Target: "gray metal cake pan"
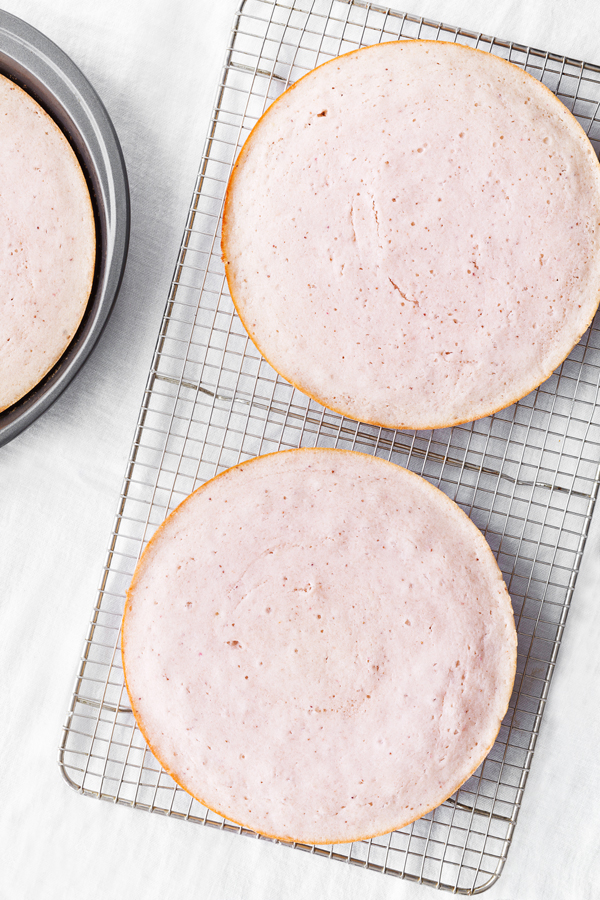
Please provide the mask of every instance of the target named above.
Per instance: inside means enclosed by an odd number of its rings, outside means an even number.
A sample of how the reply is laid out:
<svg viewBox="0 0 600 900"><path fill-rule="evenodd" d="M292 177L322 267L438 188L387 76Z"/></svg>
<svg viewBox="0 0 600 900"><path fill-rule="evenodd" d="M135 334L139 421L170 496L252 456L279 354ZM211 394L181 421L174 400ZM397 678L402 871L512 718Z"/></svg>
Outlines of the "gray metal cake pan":
<svg viewBox="0 0 600 900"><path fill-rule="evenodd" d="M13 15L0 10L0 72L29 93L57 123L75 151L86 178L94 209L97 243L96 263L92 289L85 313L74 338L60 359L42 381L20 400L0 414L0 446L12 439L42 414L69 384L93 349L112 310L121 282L127 254L130 224L130 206L128 180L122 152L114 127L97 93L80 70L62 50L39 31Z"/></svg>

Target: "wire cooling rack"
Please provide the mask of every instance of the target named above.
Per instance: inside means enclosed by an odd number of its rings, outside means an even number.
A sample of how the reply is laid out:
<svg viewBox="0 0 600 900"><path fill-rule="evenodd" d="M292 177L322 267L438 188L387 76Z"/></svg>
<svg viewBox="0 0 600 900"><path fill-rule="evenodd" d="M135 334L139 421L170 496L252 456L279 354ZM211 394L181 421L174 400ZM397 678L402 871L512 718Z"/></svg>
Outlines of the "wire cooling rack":
<svg viewBox="0 0 600 900"><path fill-rule="evenodd" d="M600 449L600 316L562 366L534 393L493 417L448 429L425 432L396 432L359 423L329 412L291 387L259 356L236 315L227 290L220 254L220 218L227 180L235 156L260 114L288 85L315 66L339 54L371 43L402 38L427 38L461 42L506 57L548 85L580 120L597 150L600 139L600 68L357 1L335 0L245 0L237 16L130 457L115 525L59 753L59 761L67 781L82 793L230 831L252 834L212 813L178 787L150 754L129 708L120 661L119 634L125 592L143 547L169 512L202 482L243 459L281 449L309 446L350 448L388 458L424 476L454 499L482 530L496 555L512 596L519 637L518 667L514 693L496 743L484 763L451 799L407 828L373 840L325 847L294 846L309 852L464 894L483 892L499 877L511 841L598 488Z"/></svg>

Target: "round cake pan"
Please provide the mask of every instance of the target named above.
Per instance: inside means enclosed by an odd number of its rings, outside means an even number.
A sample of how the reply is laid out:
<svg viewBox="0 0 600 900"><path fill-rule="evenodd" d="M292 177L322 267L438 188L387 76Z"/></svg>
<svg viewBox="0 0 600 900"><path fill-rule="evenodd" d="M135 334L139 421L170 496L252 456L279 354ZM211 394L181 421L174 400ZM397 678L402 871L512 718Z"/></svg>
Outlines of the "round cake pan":
<svg viewBox="0 0 600 900"><path fill-rule="evenodd" d="M0 72L29 93L55 121L71 144L79 160L88 184L95 216L97 248L93 286L84 316L72 341L59 361L40 383L23 398L0 414L0 446L12 439L43 413L71 381L94 347L109 316L119 289L127 255L130 221L129 189L124 159L114 127L100 99L84 75L63 51L40 32L13 15L0 10Z"/></svg>

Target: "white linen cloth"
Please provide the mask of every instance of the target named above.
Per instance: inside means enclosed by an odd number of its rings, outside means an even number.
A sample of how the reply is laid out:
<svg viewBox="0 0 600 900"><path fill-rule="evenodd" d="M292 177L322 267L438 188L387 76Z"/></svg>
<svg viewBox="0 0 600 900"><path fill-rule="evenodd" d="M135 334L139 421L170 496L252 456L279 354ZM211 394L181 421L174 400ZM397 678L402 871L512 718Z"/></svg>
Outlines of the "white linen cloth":
<svg viewBox="0 0 600 900"><path fill-rule="evenodd" d="M132 215L131 243L125 278L112 318L91 358L57 403L26 431L0 450L0 897L21 900L199 897L205 900L376 900L434 898L432 889L269 844L78 796L62 781L55 758L113 524L133 434L209 122L237 0L4 0L4 7L42 31L72 57L102 96L123 146L131 187ZM596 650L600 643L600 513L587 548L505 873L486 895L492 900L584 900L600 896L600 657ZM600 4L595 0L493 0L392 0L393 7L600 65Z"/></svg>

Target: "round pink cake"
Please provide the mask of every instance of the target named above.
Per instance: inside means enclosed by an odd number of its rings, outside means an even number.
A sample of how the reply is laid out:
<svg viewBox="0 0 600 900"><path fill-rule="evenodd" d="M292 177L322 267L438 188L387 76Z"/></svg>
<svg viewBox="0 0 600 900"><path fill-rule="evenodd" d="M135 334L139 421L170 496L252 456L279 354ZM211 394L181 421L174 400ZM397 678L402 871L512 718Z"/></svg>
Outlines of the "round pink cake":
<svg viewBox="0 0 600 900"><path fill-rule="evenodd" d="M89 192L76 156L58 126L33 99L10 80L0 77L0 411L15 403L35 386L59 360L75 334L89 299L95 264L95 227Z"/></svg>
<svg viewBox="0 0 600 900"><path fill-rule="evenodd" d="M219 475L185 500L158 530L141 557L128 593L122 631L122 652L127 688L135 717L155 756L176 781L205 805L236 822L275 838L313 843L345 842L387 832L413 821L449 797L481 763L494 742L512 690L516 661L516 637L510 598L489 546L469 518L445 495L418 476L385 460L353 452L320 449L282 452L253 459Z"/></svg>
<svg viewBox="0 0 600 900"><path fill-rule="evenodd" d="M332 60L302 78L273 103L251 133L238 158L229 183L224 214L222 249L231 296L249 335L277 372L325 406L355 419L394 428L435 428L480 418L510 404L534 389L562 362L590 324L600 297L600 169L594 150L576 119L546 87L517 67L496 56L453 43L406 41L375 45Z"/></svg>

